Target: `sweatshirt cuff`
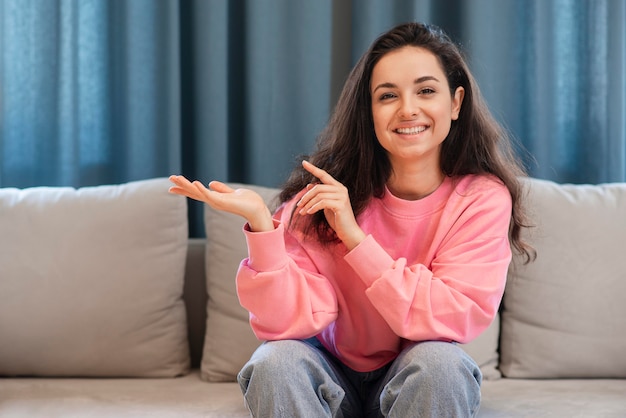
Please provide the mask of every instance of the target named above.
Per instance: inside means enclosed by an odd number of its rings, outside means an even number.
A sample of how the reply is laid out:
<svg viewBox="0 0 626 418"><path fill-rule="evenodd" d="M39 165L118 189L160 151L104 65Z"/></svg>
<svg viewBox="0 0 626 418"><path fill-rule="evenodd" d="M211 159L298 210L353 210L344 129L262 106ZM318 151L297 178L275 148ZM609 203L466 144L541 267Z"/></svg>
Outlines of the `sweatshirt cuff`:
<svg viewBox="0 0 626 418"><path fill-rule="evenodd" d="M368 288L386 271L393 267L395 261L389 255L376 241L370 234L363 241L349 252L344 258L347 262L359 276Z"/></svg>
<svg viewBox="0 0 626 418"><path fill-rule="evenodd" d="M244 225L243 231L246 238L248 250L248 267L258 272L273 271L283 268L288 263L288 257L285 250L284 231L284 225L278 221L274 220L275 229L271 231L261 232L251 232L248 224Z"/></svg>

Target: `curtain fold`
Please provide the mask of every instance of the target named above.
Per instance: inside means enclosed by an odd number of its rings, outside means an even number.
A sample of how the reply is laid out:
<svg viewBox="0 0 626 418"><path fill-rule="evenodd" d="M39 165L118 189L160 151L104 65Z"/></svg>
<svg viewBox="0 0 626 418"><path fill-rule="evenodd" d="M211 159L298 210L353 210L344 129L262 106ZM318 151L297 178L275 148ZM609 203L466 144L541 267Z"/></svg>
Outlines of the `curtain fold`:
<svg viewBox="0 0 626 418"><path fill-rule="evenodd" d="M75 186L115 183L176 173L207 181L212 179L280 186L300 155L311 151L318 133L324 127L348 72L375 37L395 24L411 20L430 22L443 27L463 48L491 110L517 139L531 175L561 182L586 183L626 181L626 2L619 0L395 0L362 0L298 2L283 0L0 0L0 186L66 185ZM201 207L190 203L191 235L202 235Z"/></svg>
<svg viewBox="0 0 626 418"><path fill-rule="evenodd" d="M43 0L2 0L0 6L2 66L0 70L2 121L0 129L0 186L26 187L36 185L56 185L79 186L121 182L162 175L181 169L180 145L179 24L177 3L170 1L139 0L127 1L87 0L76 1L62 0L55 2Z"/></svg>

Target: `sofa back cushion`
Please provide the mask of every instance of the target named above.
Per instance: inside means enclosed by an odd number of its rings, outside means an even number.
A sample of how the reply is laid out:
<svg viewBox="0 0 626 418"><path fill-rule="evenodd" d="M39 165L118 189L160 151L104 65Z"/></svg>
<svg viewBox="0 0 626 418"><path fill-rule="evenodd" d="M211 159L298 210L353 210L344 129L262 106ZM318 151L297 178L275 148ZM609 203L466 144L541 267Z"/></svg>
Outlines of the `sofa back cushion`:
<svg viewBox="0 0 626 418"><path fill-rule="evenodd" d="M561 185L548 181L533 179L527 181L528 191L526 202L535 227L523 233L537 251L537 260L525 266L518 257L512 266L503 301L501 343L501 372L508 377L533 378L601 378L626 377L626 302L626 255L624 251L626 240L626 184L582 185Z"/></svg>
<svg viewBox="0 0 626 418"><path fill-rule="evenodd" d="M71 376L175 376L185 373L190 368L184 307L182 293L188 230L185 198L168 193L168 179L152 179L124 184L75 189L66 187L39 187L20 190L11 188L0 189L0 330L0 375Z"/></svg>
<svg viewBox="0 0 626 418"><path fill-rule="evenodd" d="M206 283L208 295L206 331L201 367L201 376L204 380L213 382L226 381L234 381L238 372L261 342L256 339L249 324L249 314L239 303L237 295L235 278L240 262L247 257L247 246L243 230L245 220L239 216L213 209L205 204L204 220L207 239L206 246ZM276 200L279 190L255 185L245 185L233 183L229 187L236 188L245 187L253 190L260 194L272 211L276 206Z"/></svg>

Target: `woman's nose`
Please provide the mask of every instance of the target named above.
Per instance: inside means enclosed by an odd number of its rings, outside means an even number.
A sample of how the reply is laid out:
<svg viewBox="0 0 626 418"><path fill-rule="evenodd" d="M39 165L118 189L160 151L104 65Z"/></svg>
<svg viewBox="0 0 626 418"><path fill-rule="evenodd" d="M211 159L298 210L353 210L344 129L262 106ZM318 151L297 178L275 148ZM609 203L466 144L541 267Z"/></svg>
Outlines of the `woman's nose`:
<svg viewBox="0 0 626 418"><path fill-rule="evenodd" d="M400 116L404 119L411 119L415 118L418 114L420 110L419 111L419 106L416 100L412 98L407 98L402 100L401 105L400 112L399 110Z"/></svg>

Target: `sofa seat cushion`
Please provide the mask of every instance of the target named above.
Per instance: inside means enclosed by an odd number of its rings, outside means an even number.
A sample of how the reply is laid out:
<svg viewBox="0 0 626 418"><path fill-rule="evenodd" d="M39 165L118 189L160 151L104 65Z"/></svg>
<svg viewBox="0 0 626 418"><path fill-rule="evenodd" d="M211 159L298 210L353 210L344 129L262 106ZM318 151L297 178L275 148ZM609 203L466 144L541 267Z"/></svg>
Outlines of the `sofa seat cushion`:
<svg viewBox="0 0 626 418"><path fill-rule="evenodd" d="M532 179L527 182L529 192L525 202L531 213L533 228L525 231L525 236L537 250L537 260L524 266L517 258L512 266L503 301L501 342L501 371L506 377L528 378L626 378L626 302L626 257L624 253L626 238L626 183L598 185L563 185L543 180Z"/></svg>
<svg viewBox="0 0 626 418"><path fill-rule="evenodd" d="M186 376L177 378L135 378L91 379L79 378L71 379L49 378L0 378L0 418L82 418L139 417L162 418L249 418L239 386L235 383L208 383L200 379L199 371L196 370Z"/></svg>
<svg viewBox="0 0 626 418"><path fill-rule="evenodd" d="M497 381L484 381L482 387L482 400L478 418L526 418L531 417L552 418L575 417L592 417L615 418L626 416L626 380L598 379L600 380L586 379L538 380L505 378Z"/></svg>
<svg viewBox="0 0 626 418"><path fill-rule="evenodd" d="M90 418L129 417L172 418L249 418L238 383L208 383L200 379L199 371L195 370L189 375L178 378L108 379L0 378L0 418ZM534 417L551 418L574 417L626 417L626 403L623 398L626 391L626 380L543 380L502 379L483 382L481 407L477 418L521 418Z"/></svg>
<svg viewBox="0 0 626 418"><path fill-rule="evenodd" d="M77 189L66 187L38 187L20 190L10 188L0 189L0 352L0 375L69 376L175 376L188 372L189 356L184 305L182 295L188 231L186 199L168 193L169 181L163 178L113 185Z"/></svg>

